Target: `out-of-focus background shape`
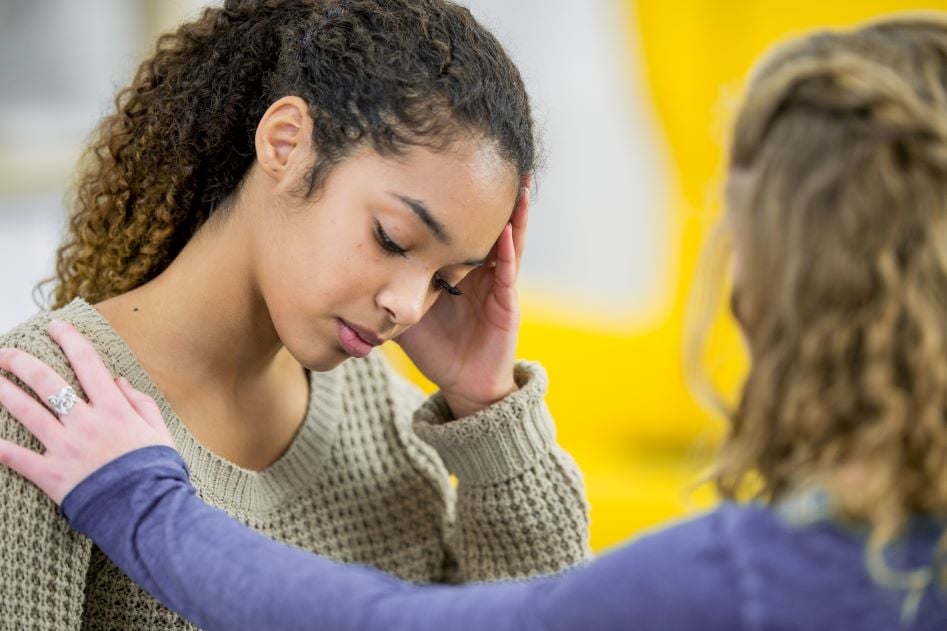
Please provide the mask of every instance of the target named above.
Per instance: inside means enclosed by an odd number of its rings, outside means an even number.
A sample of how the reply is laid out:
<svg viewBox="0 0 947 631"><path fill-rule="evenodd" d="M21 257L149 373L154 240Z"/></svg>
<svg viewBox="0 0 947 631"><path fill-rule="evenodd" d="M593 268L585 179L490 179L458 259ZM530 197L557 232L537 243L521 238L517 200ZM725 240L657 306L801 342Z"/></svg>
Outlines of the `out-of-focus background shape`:
<svg viewBox="0 0 947 631"><path fill-rule="evenodd" d="M710 489L687 490L708 463L725 425L702 411L684 386L681 350L687 299L702 242L719 214L723 153L731 112L753 61L775 41L821 26L844 26L892 12L921 8L901 0L678 0L466 0L465 4L507 45L527 81L544 141L546 159L533 209L521 290L524 312L520 356L542 361L552 377L548 401L558 422L560 440L584 469L592 506L593 546L598 550L644 528L713 504ZM207 3L197 0L0 0L0 332L35 313L32 286L52 271L52 257L63 226L63 196L85 139L159 34L196 13ZM745 364L734 326L723 316L709 344L708 365L724 391L734 392ZM390 355L424 386L430 389L393 348ZM922 8L947 11L947 0L939 0Z"/></svg>

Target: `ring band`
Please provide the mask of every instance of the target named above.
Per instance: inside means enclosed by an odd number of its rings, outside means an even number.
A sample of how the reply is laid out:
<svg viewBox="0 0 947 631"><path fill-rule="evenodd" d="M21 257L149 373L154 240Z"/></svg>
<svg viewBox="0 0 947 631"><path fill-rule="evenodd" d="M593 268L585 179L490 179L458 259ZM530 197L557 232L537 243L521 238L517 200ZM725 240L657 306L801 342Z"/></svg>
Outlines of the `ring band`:
<svg viewBox="0 0 947 631"><path fill-rule="evenodd" d="M78 398L76 391L72 387L67 385L59 391L56 395L48 397L48 402L51 409L59 418L65 417L71 410Z"/></svg>

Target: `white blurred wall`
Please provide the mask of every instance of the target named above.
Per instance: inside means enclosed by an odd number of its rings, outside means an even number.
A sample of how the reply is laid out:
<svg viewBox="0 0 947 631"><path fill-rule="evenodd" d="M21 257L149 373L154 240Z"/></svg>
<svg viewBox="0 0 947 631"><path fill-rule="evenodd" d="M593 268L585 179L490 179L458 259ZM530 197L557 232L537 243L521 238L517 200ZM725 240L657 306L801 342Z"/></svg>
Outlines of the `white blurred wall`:
<svg viewBox="0 0 947 631"><path fill-rule="evenodd" d="M507 47L524 76L546 151L546 168L540 173L540 189L532 207L523 282L525 292L538 292L547 305L594 320L629 320L653 309L655 303L663 299L668 270L663 269L669 244L666 208L667 160L644 87L643 66L627 0L465 0L471 11L493 31Z"/></svg>
<svg viewBox="0 0 947 631"><path fill-rule="evenodd" d="M163 30L199 8L201 2L178 0L0 0L0 332L38 311L33 298L33 286L52 272L54 251L60 239L64 214L61 199L85 140L101 116L110 110L115 90L127 81L142 55L153 45L154 31Z"/></svg>

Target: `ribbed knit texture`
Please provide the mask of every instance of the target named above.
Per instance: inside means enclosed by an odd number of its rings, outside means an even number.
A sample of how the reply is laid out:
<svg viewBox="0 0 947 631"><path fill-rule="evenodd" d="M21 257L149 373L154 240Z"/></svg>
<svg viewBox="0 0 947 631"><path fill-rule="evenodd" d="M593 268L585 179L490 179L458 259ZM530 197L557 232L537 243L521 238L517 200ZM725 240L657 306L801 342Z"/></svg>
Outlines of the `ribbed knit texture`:
<svg viewBox="0 0 947 631"><path fill-rule="evenodd" d="M515 369L520 391L467 419L451 420L439 394L428 399L390 369L377 352L362 360L350 360L329 373L312 373L308 415L284 456L262 472L245 470L209 452L188 431L125 344L93 307L78 299L51 315L40 315L0 338L0 346L22 348L48 363L82 393L61 351L44 332L50 316L73 322L95 345L112 371L156 399L201 497L268 536L340 560L369 564L417 582L489 580L559 571L588 558L588 512L581 477L572 459L556 445L554 426L543 401L547 378L539 365L522 363ZM0 473L4 506L0 520L0 628L65 630L194 629L144 593L83 537L70 531L52 503L30 484L4 468ZM37 449L39 443L0 409L0 436ZM456 489L450 484L448 470L460 479Z"/></svg>

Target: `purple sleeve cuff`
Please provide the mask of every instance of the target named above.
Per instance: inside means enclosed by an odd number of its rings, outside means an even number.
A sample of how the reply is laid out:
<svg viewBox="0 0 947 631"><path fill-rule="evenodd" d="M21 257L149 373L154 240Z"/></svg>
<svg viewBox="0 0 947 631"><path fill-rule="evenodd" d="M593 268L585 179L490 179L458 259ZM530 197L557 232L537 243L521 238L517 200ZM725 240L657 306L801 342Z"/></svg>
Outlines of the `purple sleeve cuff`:
<svg viewBox="0 0 947 631"><path fill-rule="evenodd" d="M136 484L137 476L144 469L148 469L151 475L177 478L187 483L189 479L187 467L177 451L167 446L157 445L138 449L118 457L95 471L84 479L66 495L61 504L60 512L74 528L88 535L94 519L111 497L121 490Z"/></svg>

